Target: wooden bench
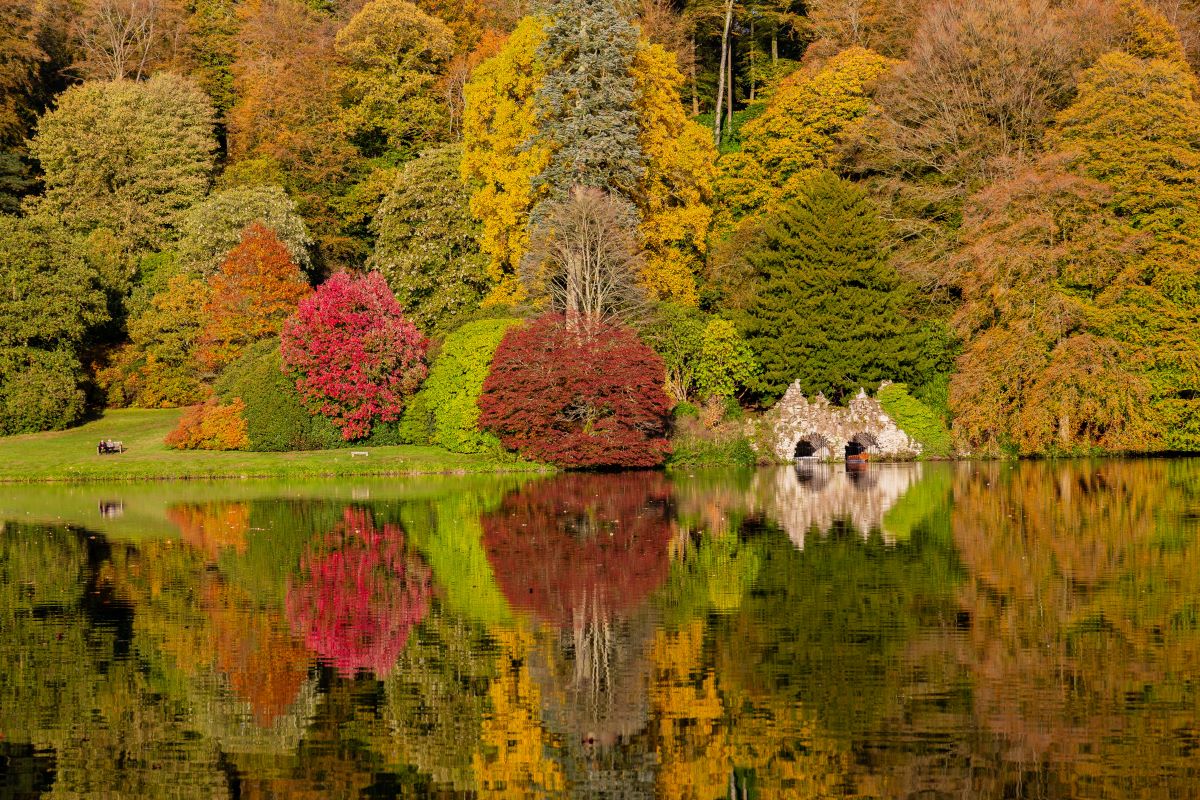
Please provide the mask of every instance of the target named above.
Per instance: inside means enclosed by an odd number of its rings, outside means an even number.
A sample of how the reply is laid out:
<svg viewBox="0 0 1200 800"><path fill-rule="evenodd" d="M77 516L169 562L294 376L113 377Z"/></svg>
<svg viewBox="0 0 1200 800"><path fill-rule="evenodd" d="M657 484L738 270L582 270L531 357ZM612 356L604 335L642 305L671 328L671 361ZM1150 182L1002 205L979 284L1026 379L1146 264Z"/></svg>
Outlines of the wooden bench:
<svg viewBox="0 0 1200 800"><path fill-rule="evenodd" d="M369 451L352 451L351 456L353 458L365 457L369 457Z"/></svg>
<svg viewBox="0 0 1200 800"><path fill-rule="evenodd" d="M107 440L102 440L98 444L97 449L98 455L115 454L125 453L125 449L123 443L119 441Z"/></svg>

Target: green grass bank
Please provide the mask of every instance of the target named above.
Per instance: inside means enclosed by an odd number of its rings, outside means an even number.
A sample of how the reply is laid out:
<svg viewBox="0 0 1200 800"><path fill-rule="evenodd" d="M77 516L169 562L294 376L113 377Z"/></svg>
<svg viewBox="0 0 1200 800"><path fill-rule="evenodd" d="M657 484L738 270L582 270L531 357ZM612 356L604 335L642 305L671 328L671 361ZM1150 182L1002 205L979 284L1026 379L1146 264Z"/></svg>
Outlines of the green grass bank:
<svg viewBox="0 0 1200 800"><path fill-rule="evenodd" d="M162 441L182 416L181 410L113 410L100 419L70 430L0 438L0 483L237 478L283 478L353 476L397 476L422 474L542 471L548 468L520 460L451 453L438 448L413 446L359 447L325 451L274 453L182 451L168 449ZM97 455L97 443L103 439L122 441L127 451L121 455ZM353 457L353 452L368 452L367 457Z"/></svg>

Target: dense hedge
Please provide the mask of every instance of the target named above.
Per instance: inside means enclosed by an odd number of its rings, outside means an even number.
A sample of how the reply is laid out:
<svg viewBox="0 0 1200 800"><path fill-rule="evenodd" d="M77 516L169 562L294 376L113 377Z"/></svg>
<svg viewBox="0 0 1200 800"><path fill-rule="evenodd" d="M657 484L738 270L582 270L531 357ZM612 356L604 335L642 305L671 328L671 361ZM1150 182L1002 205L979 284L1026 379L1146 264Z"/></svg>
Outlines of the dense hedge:
<svg viewBox="0 0 1200 800"><path fill-rule="evenodd" d="M249 442L249 450L259 452L278 452L326 449L344 447L345 443L332 424L324 417L311 415L302 405L293 381L282 373L278 339L271 339L256 345L225 371L215 387L218 395L227 402L240 397L245 404L244 414Z"/></svg>
<svg viewBox="0 0 1200 800"><path fill-rule="evenodd" d="M925 456L940 457L949 457L953 450L953 438L943 419L927 405L911 395L905 384L891 384L881 389L876 396L883 409L906 433L923 446Z"/></svg>
<svg viewBox="0 0 1200 800"><path fill-rule="evenodd" d="M515 319L492 319L470 322L447 336L432 366L423 388L409 404L401 430L413 443L434 444L452 452L465 453L493 452L502 449L499 441L493 435L479 431L478 422L480 411L477 403L496 351L507 331L520 323Z"/></svg>

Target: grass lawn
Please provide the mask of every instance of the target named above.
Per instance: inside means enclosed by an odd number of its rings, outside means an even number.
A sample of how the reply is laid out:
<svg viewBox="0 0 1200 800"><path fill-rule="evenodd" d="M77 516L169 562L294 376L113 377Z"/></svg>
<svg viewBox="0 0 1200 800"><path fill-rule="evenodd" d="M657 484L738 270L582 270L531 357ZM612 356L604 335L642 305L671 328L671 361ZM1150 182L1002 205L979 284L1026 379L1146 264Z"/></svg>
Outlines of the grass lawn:
<svg viewBox="0 0 1200 800"><path fill-rule="evenodd" d="M486 456L454 454L434 447L360 447L328 451L273 453L179 451L166 448L162 440L181 418L181 410L117 410L107 412L101 419L71 430L0 438L0 482L141 480L172 479L346 476L387 476L423 474L538 470L540 466L516 460L500 460ZM96 446L102 438L124 442L125 454L98 456ZM353 451L368 451L368 457L352 458Z"/></svg>

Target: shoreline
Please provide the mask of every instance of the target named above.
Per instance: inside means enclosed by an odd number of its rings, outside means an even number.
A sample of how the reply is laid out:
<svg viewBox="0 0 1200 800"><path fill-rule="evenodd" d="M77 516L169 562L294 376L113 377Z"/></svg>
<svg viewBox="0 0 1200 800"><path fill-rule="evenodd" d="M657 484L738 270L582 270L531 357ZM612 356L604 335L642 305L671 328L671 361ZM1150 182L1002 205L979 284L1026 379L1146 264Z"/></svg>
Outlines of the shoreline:
<svg viewBox="0 0 1200 800"><path fill-rule="evenodd" d="M552 467L523 460L486 454L459 454L429 446L392 445L386 446L351 446L335 450L274 452L170 450L162 440L175 425L183 410L111 410L97 420L69 430L0 438L0 485L63 484L148 481L152 482L281 479L389 478L446 475L552 473ZM126 453L99 456L95 445L104 438L124 442ZM353 452L368 452L368 457L354 458Z"/></svg>

